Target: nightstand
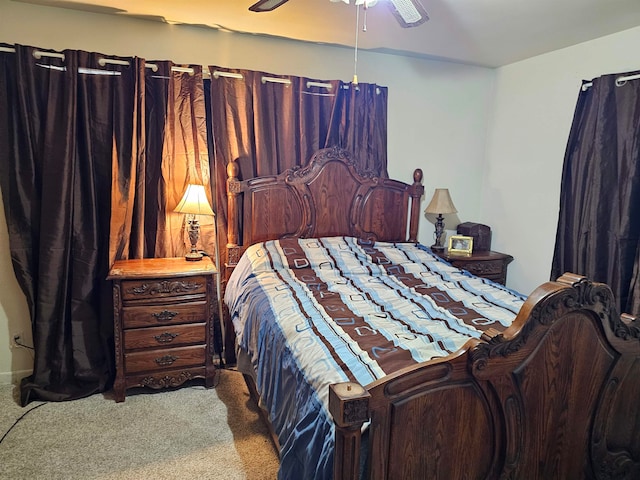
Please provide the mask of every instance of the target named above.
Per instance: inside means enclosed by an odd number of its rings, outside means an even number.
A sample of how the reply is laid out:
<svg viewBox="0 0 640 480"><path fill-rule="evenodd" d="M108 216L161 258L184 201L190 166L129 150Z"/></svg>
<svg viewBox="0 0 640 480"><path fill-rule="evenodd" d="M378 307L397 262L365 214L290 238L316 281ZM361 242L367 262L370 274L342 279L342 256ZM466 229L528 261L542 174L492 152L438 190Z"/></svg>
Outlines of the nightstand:
<svg viewBox="0 0 640 480"><path fill-rule="evenodd" d="M464 269L477 276L489 279L505 286L507 275L507 269L508 265L514 258L510 255L498 252L490 251L473 252L471 255L451 254L446 249L440 252L434 251L432 252L447 261L457 268Z"/></svg>
<svg viewBox="0 0 640 480"><path fill-rule="evenodd" d="M214 385L215 366L213 360L216 349L214 345L214 324L218 318L217 279L218 271L208 256L199 261L187 261L182 257L126 260L116 261L109 272L108 279L113 281L114 319L114 334L116 369L114 390L117 403L125 400L125 390L134 387L149 387L155 389L179 386L191 379L202 378L207 388Z"/></svg>

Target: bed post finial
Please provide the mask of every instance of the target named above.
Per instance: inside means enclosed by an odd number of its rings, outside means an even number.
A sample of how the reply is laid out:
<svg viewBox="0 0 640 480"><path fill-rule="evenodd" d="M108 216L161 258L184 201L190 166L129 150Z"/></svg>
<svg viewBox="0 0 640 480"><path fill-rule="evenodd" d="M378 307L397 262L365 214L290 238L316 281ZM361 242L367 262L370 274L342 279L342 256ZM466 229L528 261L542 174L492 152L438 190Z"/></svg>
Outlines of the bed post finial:
<svg viewBox="0 0 640 480"><path fill-rule="evenodd" d="M424 188L422 184L423 176L422 170L418 168L414 172L413 176L414 182L410 189L411 205L409 237L408 241L411 242L417 243L418 228L420 213L420 202L424 192Z"/></svg>
<svg viewBox="0 0 640 480"><path fill-rule="evenodd" d="M369 420L369 401L371 397L368 391L359 384L354 382L345 382L329 385L329 410L334 420L335 426L334 480L356 480L360 478L360 452L361 434L363 423Z"/></svg>

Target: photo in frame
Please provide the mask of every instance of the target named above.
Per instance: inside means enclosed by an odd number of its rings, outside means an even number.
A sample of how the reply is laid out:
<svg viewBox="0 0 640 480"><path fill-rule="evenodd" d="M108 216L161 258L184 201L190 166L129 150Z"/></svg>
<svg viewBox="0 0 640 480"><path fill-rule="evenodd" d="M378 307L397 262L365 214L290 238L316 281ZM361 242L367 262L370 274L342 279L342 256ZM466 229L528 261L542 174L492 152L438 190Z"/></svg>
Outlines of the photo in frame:
<svg viewBox="0 0 640 480"><path fill-rule="evenodd" d="M469 236L457 235L453 235L449 238L448 251L450 254L471 255L473 248L473 237Z"/></svg>

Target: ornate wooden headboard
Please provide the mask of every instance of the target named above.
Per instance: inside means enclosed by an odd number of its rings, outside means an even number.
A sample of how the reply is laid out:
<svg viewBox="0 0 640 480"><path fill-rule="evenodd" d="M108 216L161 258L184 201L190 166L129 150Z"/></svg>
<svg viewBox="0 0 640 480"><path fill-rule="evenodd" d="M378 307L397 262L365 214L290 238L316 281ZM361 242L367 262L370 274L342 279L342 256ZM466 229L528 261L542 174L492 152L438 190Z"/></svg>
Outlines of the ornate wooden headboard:
<svg viewBox="0 0 640 480"><path fill-rule="evenodd" d="M377 177L369 173L360 171L352 161L349 152L335 147L320 150L315 153L307 166L288 170L279 175L258 177L242 181L238 180L239 166L234 162L229 164L227 170L228 218L227 229L227 276L233 268L246 248L253 243L286 237L315 237L345 235L380 241L417 241L420 200L424 190L421 169L415 170L413 184Z"/></svg>

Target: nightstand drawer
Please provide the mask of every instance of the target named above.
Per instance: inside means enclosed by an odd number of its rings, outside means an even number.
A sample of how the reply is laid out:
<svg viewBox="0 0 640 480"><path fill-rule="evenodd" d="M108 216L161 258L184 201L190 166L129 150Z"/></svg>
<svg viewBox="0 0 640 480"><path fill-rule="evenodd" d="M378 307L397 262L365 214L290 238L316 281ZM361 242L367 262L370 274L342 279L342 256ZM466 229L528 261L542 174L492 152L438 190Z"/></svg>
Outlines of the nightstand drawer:
<svg viewBox="0 0 640 480"><path fill-rule="evenodd" d="M502 260L494 260L496 261L472 262L467 262L460 266L460 268L463 268L473 274L479 276L485 276L498 274L502 274L505 262Z"/></svg>
<svg viewBox="0 0 640 480"><path fill-rule="evenodd" d="M206 323L200 324L172 325L164 327L157 327L137 329L131 329L124 332L124 343L126 352L127 350L167 346L176 346L196 344L204 344L206 337Z"/></svg>
<svg viewBox="0 0 640 480"><path fill-rule="evenodd" d="M133 373L145 371L155 371L200 365L205 365L205 345L198 345L200 346L171 348L129 353L125 353L124 358L125 366L127 373Z"/></svg>
<svg viewBox="0 0 640 480"><path fill-rule="evenodd" d="M472 274L481 277L494 281L501 284L506 284L507 270L508 265L514 258L510 255L493 251L486 251L474 252L470 255L463 255L452 254L446 251L434 251L433 253L447 261L455 267L466 270Z"/></svg>
<svg viewBox="0 0 640 480"><path fill-rule="evenodd" d="M205 322L207 313L206 301L191 302L180 304L164 304L148 306L136 306L124 307L122 312L123 320L123 326L125 329L132 328L147 327L176 324L185 323L198 323Z"/></svg>
<svg viewBox="0 0 640 480"><path fill-rule="evenodd" d="M156 279L151 280L147 279L122 281L122 296L124 301L133 300L143 300L169 298L179 296L206 294L206 278L203 276L192 276L194 277L174 278L160 280Z"/></svg>

